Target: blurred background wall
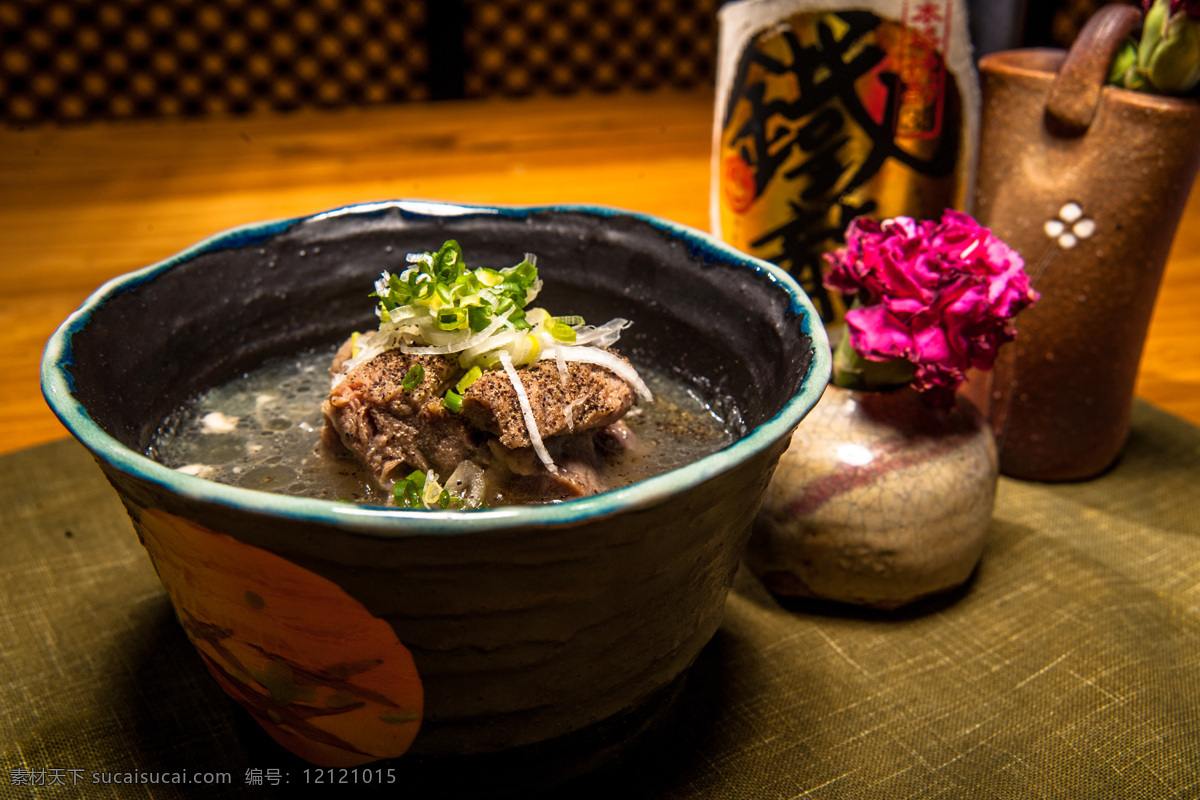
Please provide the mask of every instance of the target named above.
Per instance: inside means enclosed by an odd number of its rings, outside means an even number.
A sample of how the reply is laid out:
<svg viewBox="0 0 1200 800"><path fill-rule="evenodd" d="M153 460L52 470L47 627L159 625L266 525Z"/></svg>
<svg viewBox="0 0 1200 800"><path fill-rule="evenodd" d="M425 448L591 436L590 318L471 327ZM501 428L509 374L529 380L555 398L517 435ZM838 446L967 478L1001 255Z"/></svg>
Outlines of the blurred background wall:
<svg viewBox="0 0 1200 800"><path fill-rule="evenodd" d="M191 116L397 103L435 99L711 87L715 68L718 0L0 0L0 116L8 126L167 116ZM1067 47L1099 0L973 0L973 34L979 51L1002 49L1007 43Z"/></svg>

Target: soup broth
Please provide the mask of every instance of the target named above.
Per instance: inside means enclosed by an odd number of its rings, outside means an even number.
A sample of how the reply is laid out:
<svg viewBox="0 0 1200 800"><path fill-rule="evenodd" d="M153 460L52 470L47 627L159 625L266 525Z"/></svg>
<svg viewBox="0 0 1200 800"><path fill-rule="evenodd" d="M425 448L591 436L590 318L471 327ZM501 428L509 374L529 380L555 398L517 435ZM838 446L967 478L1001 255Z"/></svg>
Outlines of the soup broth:
<svg viewBox="0 0 1200 800"><path fill-rule="evenodd" d="M269 362L257 370L199 396L179 410L161 426L147 455L173 469L226 484L268 492L377 505L392 504L391 493L378 486L368 473L354 461L327 453L321 443L321 404L330 390L328 367L336 348L311 350L294 357ZM720 414L717 406L679 378L641 365L635 365L656 399L653 403L636 405L623 419L640 444L609 459L604 474L609 489L614 489L681 467L728 446L738 438L736 415Z"/></svg>

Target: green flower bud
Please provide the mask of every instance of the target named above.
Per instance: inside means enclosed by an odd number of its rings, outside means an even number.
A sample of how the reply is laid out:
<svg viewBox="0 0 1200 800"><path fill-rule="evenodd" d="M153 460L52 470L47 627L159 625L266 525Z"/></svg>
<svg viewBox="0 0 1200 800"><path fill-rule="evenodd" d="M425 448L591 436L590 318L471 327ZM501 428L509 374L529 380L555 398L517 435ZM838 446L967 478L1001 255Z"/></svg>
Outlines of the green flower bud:
<svg viewBox="0 0 1200 800"><path fill-rule="evenodd" d="M1157 92L1165 94L1187 94L1200 83L1200 20L1192 17L1184 3L1172 13L1170 0L1156 0L1146 13L1138 55L1138 70Z"/></svg>
<svg viewBox="0 0 1200 800"><path fill-rule="evenodd" d="M1143 71L1147 69L1151 56L1161 42L1170 14L1170 0L1155 0L1146 10L1143 22L1142 36L1139 46L1138 65Z"/></svg>
<svg viewBox="0 0 1200 800"><path fill-rule="evenodd" d="M1190 92L1200 81L1200 24L1183 13L1177 13L1168 18L1165 34L1149 57L1145 70L1146 78L1163 94L1184 94Z"/></svg>

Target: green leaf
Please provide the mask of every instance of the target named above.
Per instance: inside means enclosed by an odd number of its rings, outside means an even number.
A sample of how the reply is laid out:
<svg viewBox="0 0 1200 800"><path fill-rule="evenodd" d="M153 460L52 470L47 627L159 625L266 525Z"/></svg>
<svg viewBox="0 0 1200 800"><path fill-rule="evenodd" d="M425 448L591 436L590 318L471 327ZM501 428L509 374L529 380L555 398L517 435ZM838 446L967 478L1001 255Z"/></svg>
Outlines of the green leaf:
<svg viewBox="0 0 1200 800"><path fill-rule="evenodd" d="M1131 37L1126 37L1116 55L1110 68L1108 83L1125 88L1134 88L1131 84L1140 74L1137 68L1138 51L1136 41Z"/></svg>
<svg viewBox="0 0 1200 800"><path fill-rule="evenodd" d="M915 367L911 362L901 359L886 361L873 361L865 358L850 346L850 336L848 329L843 332L842 338L834 352L832 383L841 388L864 391L878 391L898 388L911 382L915 373Z"/></svg>

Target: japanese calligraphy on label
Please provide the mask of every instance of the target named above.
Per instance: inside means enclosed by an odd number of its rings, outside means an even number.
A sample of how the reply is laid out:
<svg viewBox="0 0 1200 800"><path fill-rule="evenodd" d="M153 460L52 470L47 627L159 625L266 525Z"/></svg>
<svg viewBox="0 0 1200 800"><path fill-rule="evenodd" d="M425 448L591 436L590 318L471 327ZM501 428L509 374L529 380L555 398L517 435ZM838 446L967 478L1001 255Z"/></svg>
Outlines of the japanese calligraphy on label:
<svg viewBox="0 0 1200 800"><path fill-rule="evenodd" d="M738 38L725 29L736 25L746 32L735 53L723 51L714 139L713 227L716 233L739 248L784 267L803 285L827 324L841 320L841 299L823 287L824 253L842 244L845 227L857 215L938 217L946 207L964 208L972 184L978 88L966 45L966 74L947 61L950 37L960 30L965 37L965 19L955 20L952 0L905 0L862 3L875 10L799 10L771 20L751 20L752 14L787 7L788 3L741 0L722 9L722 50Z"/></svg>

